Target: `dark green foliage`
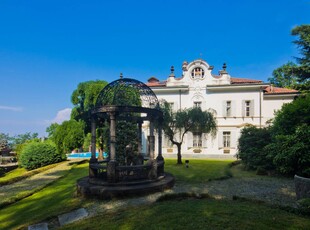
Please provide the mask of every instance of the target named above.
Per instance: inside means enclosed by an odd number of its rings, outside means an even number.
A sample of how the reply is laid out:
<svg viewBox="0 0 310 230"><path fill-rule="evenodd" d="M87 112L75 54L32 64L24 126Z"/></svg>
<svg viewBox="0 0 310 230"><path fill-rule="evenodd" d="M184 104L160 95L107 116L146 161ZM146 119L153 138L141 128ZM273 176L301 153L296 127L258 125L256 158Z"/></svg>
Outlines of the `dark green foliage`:
<svg viewBox="0 0 310 230"><path fill-rule="evenodd" d="M301 56L301 57L296 58L299 64L298 66L293 68L293 70L299 78L302 81L306 81L310 79L310 25L303 25L299 26L296 26L292 31L292 35L294 36L298 36L298 40L293 41L297 46L299 49Z"/></svg>
<svg viewBox="0 0 310 230"><path fill-rule="evenodd" d="M241 131L241 135L239 139L238 150L238 158L240 158L247 169L257 169L259 168L270 169L274 168L272 160L268 158L267 153L263 148L271 142L271 134L269 128L257 128L253 126L248 126Z"/></svg>
<svg viewBox="0 0 310 230"><path fill-rule="evenodd" d="M292 102L293 103L284 104L281 109L277 112L276 113L273 123L272 128L272 132L274 136L279 135L288 135L293 134L298 126L302 124L310 124L310 94L306 94L301 96Z"/></svg>
<svg viewBox="0 0 310 230"><path fill-rule="evenodd" d="M78 148L82 147L84 140L84 122L82 121L70 120L69 121L65 121L60 125L57 127L53 135L52 139L56 145L57 147L57 151L64 156L64 154L68 153L77 148Z"/></svg>
<svg viewBox="0 0 310 230"><path fill-rule="evenodd" d="M288 175L292 175L297 174L301 176L308 177L310 178L310 125L303 124L297 128L294 134L290 135L280 135L276 136L274 141L266 147L266 150L273 162L276 168L281 174Z"/></svg>
<svg viewBox="0 0 310 230"><path fill-rule="evenodd" d="M116 160L122 165L126 164L125 163L125 157L126 157L125 153L126 147L127 145L131 144L133 151L133 152L137 152L138 142L138 135L137 137L138 129L137 124L133 122L125 121L117 121L116 128L117 135L116 138Z"/></svg>
<svg viewBox="0 0 310 230"><path fill-rule="evenodd" d="M35 169L40 167L62 161L62 156L56 150L56 148L54 144L46 142L33 142L28 144L27 144L22 151L20 158L20 162L22 166L28 170L30 170Z"/></svg>
<svg viewBox="0 0 310 230"><path fill-rule="evenodd" d="M292 62L288 62L288 63L276 69L272 72L273 77L268 79L272 85L279 87L294 88L294 86L296 86L298 82L298 78L295 75L293 70L292 72L292 68L297 66L296 64Z"/></svg>

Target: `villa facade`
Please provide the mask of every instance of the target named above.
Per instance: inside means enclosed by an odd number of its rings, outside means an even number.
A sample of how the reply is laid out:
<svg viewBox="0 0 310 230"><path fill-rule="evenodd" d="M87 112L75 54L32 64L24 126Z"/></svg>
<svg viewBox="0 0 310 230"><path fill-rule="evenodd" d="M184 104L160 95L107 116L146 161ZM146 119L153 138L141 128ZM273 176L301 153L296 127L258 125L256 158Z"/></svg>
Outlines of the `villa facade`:
<svg viewBox="0 0 310 230"><path fill-rule="evenodd" d="M259 80L254 80L243 78L233 78L226 70L226 66L224 63L223 68L218 75L212 74L213 66L210 66L205 60L199 59L189 63L183 62L182 69L183 73L181 77L177 78L174 74L173 66L171 69L171 73L166 80L161 81L154 77L151 77L146 84L154 91L160 101L163 99L170 103L174 111L195 106L199 106L203 110L212 111L216 117L218 130L215 138L203 133L186 133L182 148L182 154L190 154L194 156L204 155L211 155L219 157L233 157L237 152L238 139L241 131L246 125L251 124L260 127L266 126L267 122L274 117L274 112L280 109L284 103L290 102L298 95L298 91L274 87ZM177 150L163 133L162 138L163 147L162 151L164 155L172 155L177 153ZM147 137L147 128L145 134Z"/></svg>

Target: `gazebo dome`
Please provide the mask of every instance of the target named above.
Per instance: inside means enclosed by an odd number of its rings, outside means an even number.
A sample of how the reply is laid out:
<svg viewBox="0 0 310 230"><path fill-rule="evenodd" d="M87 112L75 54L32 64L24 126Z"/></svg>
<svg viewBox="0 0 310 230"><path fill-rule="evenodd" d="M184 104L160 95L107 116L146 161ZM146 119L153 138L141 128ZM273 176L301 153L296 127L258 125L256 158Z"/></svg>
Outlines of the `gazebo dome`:
<svg viewBox="0 0 310 230"><path fill-rule="evenodd" d="M149 87L143 83L137 80L128 78L121 78L110 83L106 86L103 89L99 94L96 104L97 108L104 106L134 106L146 108L159 108L159 103L157 97L153 91Z"/></svg>

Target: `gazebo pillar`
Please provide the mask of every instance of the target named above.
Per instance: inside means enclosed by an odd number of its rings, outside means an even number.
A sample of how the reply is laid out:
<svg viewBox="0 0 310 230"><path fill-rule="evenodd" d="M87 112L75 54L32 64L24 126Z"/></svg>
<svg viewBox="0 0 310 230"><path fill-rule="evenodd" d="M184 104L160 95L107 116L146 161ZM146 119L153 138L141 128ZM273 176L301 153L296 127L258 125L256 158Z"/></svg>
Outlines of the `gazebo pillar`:
<svg viewBox="0 0 310 230"><path fill-rule="evenodd" d="M107 176L108 182L112 182L110 183L116 182L117 178L116 171L117 162L116 161L116 144L116 117L114 112L110 112L112 113L109 113L110 119L110 159L107 166Z"/></svg>
<svg viewBox="0 0 310 230"><path fill-rule="evenodd" d="M96 122L94 117L92 117L91 120L91 153L90 164L95 163L97 162L96 153ZM95 177L97 172L89 167L89 176L91 177Z"/></svg>
<svg viewBox="0 0 310 230"><path fill-rule="evenodd" d="M154 160L155 156L155 151L154 153L155 147L155 142L154 131L154 127L153 120L150 120L150 123L149 128L150 134L148 138L149 140L149 158L150 156L149 164L151 164L151 169L149 174L149 178L152 179L157 178L157 162L158 161Z"/></svg>
<svg viewBox="0 0 310 230"><path fill-rule="evenodd" d="M142 154L142 121L138 121L138 132L137 136L138 140L138 154Z"/></svg>
<svg viewBox="0 0 310 230"><path fill-rule="evenodd" d="M163 156L162 155L162 129L161 124L159 124L158 131L158 153L157 160L160 161L164 160Z"/></svg>

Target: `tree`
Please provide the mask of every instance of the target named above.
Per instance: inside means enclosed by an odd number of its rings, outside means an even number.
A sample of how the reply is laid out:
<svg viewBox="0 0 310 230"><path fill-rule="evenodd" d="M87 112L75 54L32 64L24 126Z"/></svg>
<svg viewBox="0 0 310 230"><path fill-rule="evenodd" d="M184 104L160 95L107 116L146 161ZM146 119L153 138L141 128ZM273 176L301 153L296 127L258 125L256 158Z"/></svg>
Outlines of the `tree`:
<svg viewBox="0 0 310 230"><path fill-rule="evenodd" d="M80 83L79 84L76 90L74 90L71 96L71 102L72 102L74 106L71 113L71 119L79 120L83 120L86 124L85 129L85 133L91 132L90 131L90 120L89 111L94 108L99 94L103 88L107 85L107 82L101 80L97 80L95 81L88 81Z"/></svg>
<svg viewBox="0 0 310 230"><path fill-rule="evenodd" d="M54 132L55 134L57 127L60 125L57 123L53 123L48 127L46 129L47 134L48 132L48 137L51 138L53 138Z"/></svg>
<svg viewBox="0 0 310 230"><path fill-rule="evenodd" d="M299 77L300 81L308 81L310 78L310 25L303 25L299 26L296 26L291 32L293 36L297 36L300 38L294 41L294 42L297 46L299 49L301 56L296 58L299 65L294 67L293 68L294 73Z"/></svg>
<svg viewBox="0 0 310 230"><path fill-rule="evenodd" d="M60 125L57 127L53 135L52 140L56 144L57 150L60 154L64 154L72 151L72 150L76 148L80 148L83 144L84 140L84 129L85 125L83 121L69 120L70 121L65 121Z"/></svg>
<svg viewBox="0 0 310 230"><path fill-rule="evenodd" d="M298 65L292 62L289 62L274 70L273 73L273 77L267 79L276 86L280 87L284 87L293 88L305 92L309 92L310 88L310 82L309 84L310 74L310 25L303 25L294 27L290 33L294 36L298 36L297 40L293 41L297 46L300 52L301 57L296 57L296 62L297 60Z"/></svg>
<svg viewBox="0 0 310 230"><path fill-rule="evenodd" d="M33 139L38 139L38 133L34 133L28 132L24 134L20 134L18 135L13 137L12 140L13 138L13 143L15 146L26 143L28 141L35 140Z"/></svg>
<svg viewBox="0 0 310 230"><path fill-rule="evenodd" d="M216 124L216 120L211 112L203 111L198 107L188 109L180 110L176 112L173 112L170 105L165 101L161 104L161 108L163 112L163 120L162 127L164 132L168 137L172 144L177 146L177 163L182 165L181 147L186 133L191 132L209 133L213 136L215 136L217 129Z"/></svg>
<svg viewBox="0 0 310 230"><path fill-rule="evenodd" d="M299 97L290 103L284 104L280 110L276 112L274 120L273 119L272 130L273 136L282 135L290 135L294 133L297 127L303 124L310 124L310 94L306 94Z"/></svg>
<svg viewBox="0 0 310 230"><path fill-rule="evenodd" d="M292 62L288 62L288 63L274 70L272 74L274 76L270 78L268 78L268 81L275 86L279 87L290 88L294 88L298 82L298 79L293 70L293 68L297 66L296 64Z"/></svg>

